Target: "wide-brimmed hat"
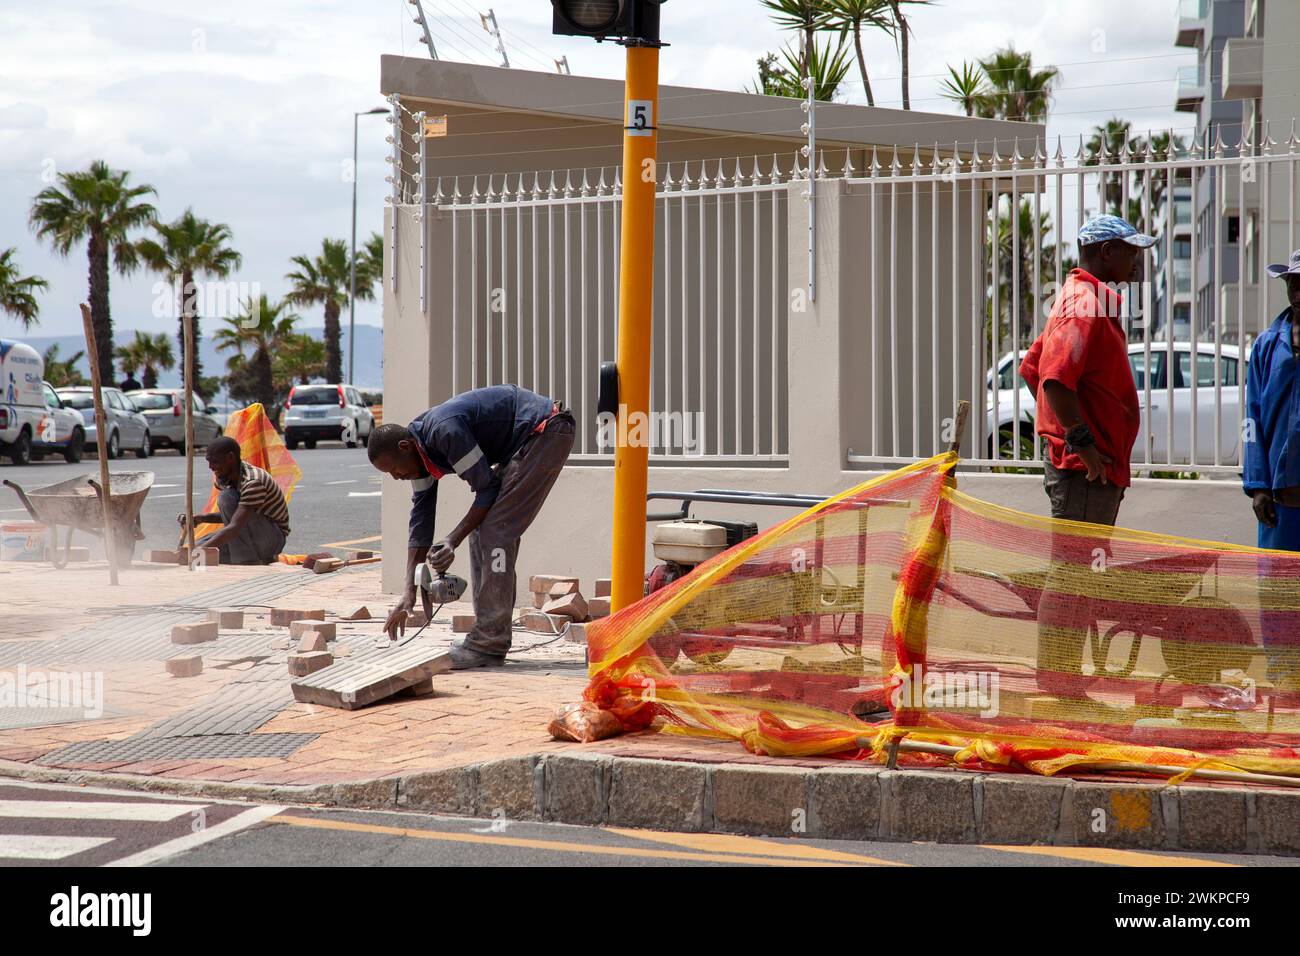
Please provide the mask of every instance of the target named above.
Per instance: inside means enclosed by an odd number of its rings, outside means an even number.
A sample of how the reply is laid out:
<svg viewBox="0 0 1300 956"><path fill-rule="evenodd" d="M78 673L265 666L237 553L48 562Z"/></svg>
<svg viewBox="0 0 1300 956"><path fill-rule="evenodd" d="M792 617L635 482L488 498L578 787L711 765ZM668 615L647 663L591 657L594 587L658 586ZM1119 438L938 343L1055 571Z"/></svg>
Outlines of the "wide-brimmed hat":
<svg viewBox="0 0 1300 956"><path fill-rule="evenodd" d="M1291 253L1288 264L1271 264L1266 267L1270 277L1278 278L1290 275L1300 275L1300 248Z"/></svg>

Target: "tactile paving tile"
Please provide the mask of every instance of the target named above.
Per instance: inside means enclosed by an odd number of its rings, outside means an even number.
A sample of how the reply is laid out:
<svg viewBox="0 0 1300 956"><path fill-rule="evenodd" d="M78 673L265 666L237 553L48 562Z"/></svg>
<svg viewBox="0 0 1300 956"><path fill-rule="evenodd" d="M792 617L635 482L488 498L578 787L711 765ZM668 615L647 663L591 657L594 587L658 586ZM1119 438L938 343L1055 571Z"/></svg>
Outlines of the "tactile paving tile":
<svg viewBox="0 0 1300 956"><path fill-rule="evenodd" d="M283 665L278 663L253 667L222 687L213 698L198 706L167 718L132 736L132 740L158 738L249 734L264 724L286 707L292 700L288 685L289 677Z"/></svg>
<svg viewBox="0 0 1300 956"><path fill-rule="evenodd" d="M271 646L277 638L284 636L268 632L252 633L231 633L227 632L214 641L191 645L174 645L161 656L162 661L178 657L202 656L205 661L228 661L270 657L287 654L285 650L276 650Z"/></svg>
<svg viewBox="0 0 1300 956"><path fill-rule="evenodd" d="M450 655L444 641L417 640L408 645L384 650L358 658L348 657L292 683L293 695L298 701L352 710L379 701L451 668Z"/></svg>
<svg viewBox="0 0 1300 956"><path fill-rule="evenodd" d="M209 737L176 737L141 739L133 738L121 741L86 741L72 744L39 758L36 763L49 766L76 764L188 759L195 760L212 760L258 758L286 758L319 735L308 733L271 733L232 735Z"/></svg>
<svg viewBox="0 0 1300 956"><path fill-rule="evenodd" d="M0 730L42 727L124 716L121 712L111 711L106 708L100 713L88 716L86 708L72 707L16 707L12 708L0 708Z"/></svg>

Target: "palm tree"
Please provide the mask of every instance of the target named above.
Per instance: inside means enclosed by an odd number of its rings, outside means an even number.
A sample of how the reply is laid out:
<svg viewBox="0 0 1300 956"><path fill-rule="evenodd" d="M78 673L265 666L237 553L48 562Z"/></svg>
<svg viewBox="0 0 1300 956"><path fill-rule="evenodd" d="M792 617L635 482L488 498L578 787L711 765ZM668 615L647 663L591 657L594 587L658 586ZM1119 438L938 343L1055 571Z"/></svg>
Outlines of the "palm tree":
<svg viewBox="0 0 1300 956"><path fill-rule="evenodd" d="M224 319L225 327L218 329L214 336L217 350L235 352L227 361L227 368L233 375L243 372L251 375L252 397L269 410L277 400L273 371L273 356L278 352L300 318L296 313L286 312L288 299L272 303L263 293L257 303L246 302L238 314Z"/></svg>
<svg viewBox="0 0 1300 956"><path fill-rule="evenodd" d="M968 118L974 116L987 92L987 79L981 66L977 63L963 61L960 72L954 67L948 66L949 76L941 86L941 95L959 104Z"/></svg>
<svg viewBox="0 0 1300 956"><path fill-rule="evenodd" d="M169 370L175 367L176 363L170 339L163 333L152 334L136 331L132 342L117 349L116 354L124 372L133 373L137 369L143 369L142 386L147 389L157 388L159 369Z"/></svg>
<svg viewBox="0 0 1300 956"><path fill-rule="evenodd" d="M88 385L90 383L75 366L85 355L84 351L78 351L71 358L64 360L58 359L59 347L57 343L49 346L43 355L45 380L56 388Z"/></svg>
<svg viewBox="0 0 1300 956"><path fill-rule="evenodd" d="M308 384L312 377L323 374L326 364L326 352L324 343L302 333L292 333L285 336L275 354L272 364L277 395L296 379L299 384Z"/></svg>
<svg viewBox="0 0 1300 956"><path fill-rule="evenodd" d="M194 380L196 384L202 377L199 344L201 340L195 277L202 275L223 278L242 263L242 255L229 246L232 235L230 228L224 223L213 223L196 217L190 207L171 224L152 223L157 239L144 239L137 243L138 253L148 268L165 276L175 276L181 279L177 337L183 380L185 375L184 321L187 313L192 319L194 350L193 362Z"/></svg>
<svg viewBox="0 0 1300 956"><path fill-rule="evenodd" d="M814 43L811 56L806 60L811 73L814 98L820 101L832 101L851 67L845 36L841 35L833 51L830 39L824 44ZM760 73L753 91L770 95L805 99L807 94L798 78L801 60L788 46L780 51L786 65L775 67L776 55L770 54L759 60Z"/></svg>
<svg viewBox="0 0 1300 956"><path fill-rule="evenodd" d="M1049 111L1052 91L1060 77L1060 71L1052 65L1036 71L1033 67L1031 52L1017 52L1012 45L998 50L979 62L988 80L989 89L977 106L978 115L983 117L1025 122L1045 122Z"/></svg>
<svg viewBox="0 0 1300 956"><path fill-rule="evenodd" d="M28 330L38 322L39 307L35 295L36 291L48 289L48 282L37 276L21 276L15 258L16 248L0 250L0 312L6 313L22 323L24 330Z"/></svg>
<svg viewBox="0 0 1300 956"><path fill-rule="evenodd" d="M827 25L840 31L852 31L858 64L868 106L874 106L875 102L869 78L861 41L862 29L864 25L894 33L895 23L888 0L826 0L828 10Z"/></svg>
<svg viewBox="0 0 1300 956"><path fill-rule="evenodd" d="M1115 116L1104 124L1095 127L1090 138L1085 145L1084 165L1102 165L1120 161L1121 154L1141 153L1146 146L1142 140L1130 136L1131 123ZM1127 211L1124 207L1124 173L1117 171L1101 172L1103 205L1104 211L1123 218Z"/></svg>
<svg viewBox="0 0 1300 956"><path fill-rule="evenodd" d="M111 380L113 361L113 332L109 300L109 253L120 275L128 274L138 263L138 254L128 235L132 230L142 227L154 219L156 209L142 198L156 193L149 185L130 186L128 172L111 169L104 161L96 160L84 171L58 174L59 185L47 187L35 196L29 215L29 223L38 237L48 239L58 255L67 256L79 241L86 239L89 268L89 297L92 320L97 342L100 373L105 381Z"/></svg>
<svg viewBox="0 0 1300 956"><path fill-rule="evenodd" d="M314 260L304 256L294 256L291 261L299 268L285 277L293 286L285 301L297 305L323 304L324 308L324 340L327 358L324 376L328 382L343 382L340 319L341 308L348 300L350 285L350 265L348 247L345 241L326 238L322 240L321 252ZM358 269L357 300L373 299L373 279L363 284L360 268ZM367 251L364 258L369 263L373 259ZM358 253L358 267L364 256Z"/></svg>
<svg viewBox="0 0 1300 956"><path fill-rule="evenodd" d="M800 55L792 60L798 67L794 72L795 77L801 80L809 75L809 53L814 49L814 41L817 30L827 25L829 15L828 0L760 0L761 4L769 10L770 19L783 29L794 30L800 34L802 41Z"/></svg>
<svg viewBox="0 0 1300 956"><path fill-rule="evenodd" d="M900 52L902 109L911 110L909 88L910 68L909 37L912 31L902 8L904 4L922 5L929 4L932 0L888 0L893 22L892 32L899 41Z"/></svg>

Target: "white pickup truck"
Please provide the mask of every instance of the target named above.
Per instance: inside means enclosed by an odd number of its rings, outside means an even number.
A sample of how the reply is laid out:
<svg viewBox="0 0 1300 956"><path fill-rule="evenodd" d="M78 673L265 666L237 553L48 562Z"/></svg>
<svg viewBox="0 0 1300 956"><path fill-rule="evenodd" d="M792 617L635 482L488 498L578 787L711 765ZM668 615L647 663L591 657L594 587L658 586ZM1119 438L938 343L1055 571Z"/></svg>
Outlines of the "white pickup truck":
<svg viewBox="0 0 1300 956"><path fill-rule="evenodd" d="M44 363L40 355L31 347L15 341L0 339L0 456L7 456L14 464L23 465L48 453L61 454L70 464L81 461L85 442L85 421L78 411L65 407L51 386L43 380Z"/></svg>

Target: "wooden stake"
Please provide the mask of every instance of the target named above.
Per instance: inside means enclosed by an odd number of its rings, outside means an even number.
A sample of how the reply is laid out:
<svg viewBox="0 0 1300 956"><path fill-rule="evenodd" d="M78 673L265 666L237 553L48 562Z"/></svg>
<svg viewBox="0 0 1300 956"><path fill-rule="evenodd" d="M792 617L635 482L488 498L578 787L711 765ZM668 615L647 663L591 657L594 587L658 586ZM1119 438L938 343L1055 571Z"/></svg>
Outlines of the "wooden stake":
<svg viewBox="0 0 1300 956"><path fill-rule="evenodd" d="M195 561L194 518L193 504L194 478L194 435L192 415L194 359L193 322L187 304L188 290L182 290L182 315L184 354L184 378L186 469L186 534L188 553L187 565L190 571L194 571Z"/></svg>
<svg viewBox="0 0 1300 956"><path fill-rule="evenodd" d="M958 404L954 435L953 440L950 444L949 449L952 453L960 454L961 440L964 433L970 409L970 403L966 400L960 400Z"/></svg>
<svg viewBox="0 0 1300 956"><path fill-rule="evenodd" d="M82 316L92 383L93 402L96 421L102 509L104 525L104 539L110 575L110 584L115 587L118 583L117 558L114 532L111 519L111 491L108 461L108 429L103 407L97 342L90 309L84 302L80 307Z"/></svg>

